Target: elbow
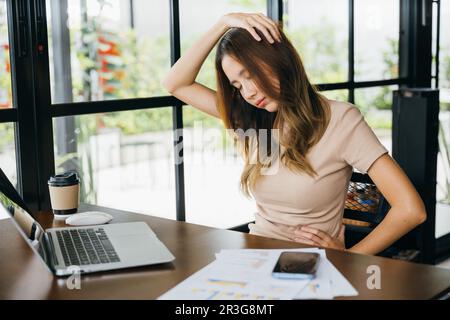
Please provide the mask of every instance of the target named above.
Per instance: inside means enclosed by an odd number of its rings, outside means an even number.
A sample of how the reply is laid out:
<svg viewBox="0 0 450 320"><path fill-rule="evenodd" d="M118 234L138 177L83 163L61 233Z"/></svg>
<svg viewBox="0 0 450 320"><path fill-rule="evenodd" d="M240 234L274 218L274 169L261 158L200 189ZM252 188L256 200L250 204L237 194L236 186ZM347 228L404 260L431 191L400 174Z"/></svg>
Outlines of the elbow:
<svg viewBox="0 0 450 320"><path fill-rule="evenodd" d="M427 214L424 203L423 203L422 199L419 199L419 204L416 206L415 215L419 225L423 223L427 220Z"/></svg>
<svg viewBox="0 0 450 320"><path fill-rule="evenodd" d="M414 206L414 208L410 208L408 211L409 215L411 218L411 219L416 226L424 223L427 219L427 215L423 202L421 201L419 205Z"/></svg>
<svg viewBox="0 0 450 320"><path fill-rule="evenodd" d="M419 225L424 223L427 219L427 215L425 210L423 210L416 213L417 220L418 222L417 224Z"/></svg>
<svg viewBox="0 0 450 320"><path fill-rule="evenodd" d="M398 216L403 223L404 224L408 225L411 229L416 227L424 223L427 218L427 214L423 203L420 199L420 202L411 203L408 205L402 205L398 206L396 210L399 214ZM395 205L391 208L394 209Z"/></svg>
<svg viewBox="0 0 450 320"><path fill-rule="evenodd" d="M413 227L423 224L427 219L427 212L424 203L419 194L416 194L404 200L401 205L403 206L405 220L409 222Z"/></svg>
<svg viewBox="0 0 450 320"><path fill-rule="evenodd" d="M160 82L161 85L168 93L173 94L175 90L175 86L172 84L170 80L166 78Z"/></svg>

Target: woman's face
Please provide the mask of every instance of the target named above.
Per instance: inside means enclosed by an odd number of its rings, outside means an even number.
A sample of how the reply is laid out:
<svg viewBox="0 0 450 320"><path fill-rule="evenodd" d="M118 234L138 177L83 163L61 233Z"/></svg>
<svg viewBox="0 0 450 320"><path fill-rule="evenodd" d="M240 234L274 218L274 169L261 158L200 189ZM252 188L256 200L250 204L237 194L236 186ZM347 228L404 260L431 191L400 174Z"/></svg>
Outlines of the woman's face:
<svg viewBox="0 0 450 320"><path fill-rule="evenodd" d="M258 108L263 109L269 112L275 112L278 108L278 102L268 97L263 91L259 89L254 81L253 82L252 76L244 67L244 66L235 59L226 54L222 60L222 67L231 85L238 89L243 98L250 104ZM279 81L272 76L268 77L273 80L277 88L279 88Z"/></svg>

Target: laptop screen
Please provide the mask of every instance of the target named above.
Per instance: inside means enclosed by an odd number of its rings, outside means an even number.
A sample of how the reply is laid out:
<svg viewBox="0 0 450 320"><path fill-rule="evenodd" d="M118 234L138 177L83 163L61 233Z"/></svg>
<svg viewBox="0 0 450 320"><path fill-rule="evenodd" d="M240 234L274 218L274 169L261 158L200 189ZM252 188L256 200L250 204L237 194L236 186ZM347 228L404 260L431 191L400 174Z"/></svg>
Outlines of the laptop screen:
<svg viewBox="0 0 450 320"><path fill-rule="evenodd" d="M10 216L15 226L23 237L25 238L29 246L43 259L46 264L47 259L47 255L45 251L43 239L46 233L36 220L24 209L19 206L8 196L0 188L0 215L6 216ZM12 192L8 187L8 194L14 192L20 199L20 196L14 188ZM0 175L0 179L4 183L4 178Z"/></svg>
<svg viewBox="0 0 450 320"><path fill-rule="evenodd" d="M1 205L2 215L7 215L14 219L15 222L27 239L31 241L40 240L44 231L42 227L37 223L31 215L11 200L0 190L0 201Z"/></svg>

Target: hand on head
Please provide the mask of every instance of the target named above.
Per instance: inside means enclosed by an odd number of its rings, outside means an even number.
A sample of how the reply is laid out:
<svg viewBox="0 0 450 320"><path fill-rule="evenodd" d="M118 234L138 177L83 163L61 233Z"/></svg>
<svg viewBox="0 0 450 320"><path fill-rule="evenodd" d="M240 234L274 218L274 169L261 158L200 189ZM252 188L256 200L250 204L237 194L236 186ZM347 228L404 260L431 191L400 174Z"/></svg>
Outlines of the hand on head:
<svg viewBox="0 0 450 320"><path fill-rule="evenodd" d="M245 29L258 41L262 40L256 31L259 30L267 39L270 43L274 43L274 38L280 43L282 38L280 32L276 23L261 13L230 13L225 15L221 18L224 23L230 28L236 27Z"/></svg>

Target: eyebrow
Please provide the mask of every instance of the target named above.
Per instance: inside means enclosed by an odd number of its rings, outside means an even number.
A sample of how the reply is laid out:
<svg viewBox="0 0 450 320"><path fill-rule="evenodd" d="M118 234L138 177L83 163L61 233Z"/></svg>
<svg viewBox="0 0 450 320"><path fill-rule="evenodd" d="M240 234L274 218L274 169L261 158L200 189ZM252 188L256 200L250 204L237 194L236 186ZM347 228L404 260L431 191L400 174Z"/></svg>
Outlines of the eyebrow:
<svg viewBox="0 0 450 320"><path fill-rule="evenodd" d="M241 70L238 74L239 77L243 75L242 74L246 71L245 69L241 69ZM232 86L234 82L235 83L238 81L234 80L230 82L230 83Z"/></svg>

